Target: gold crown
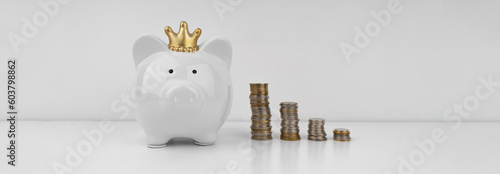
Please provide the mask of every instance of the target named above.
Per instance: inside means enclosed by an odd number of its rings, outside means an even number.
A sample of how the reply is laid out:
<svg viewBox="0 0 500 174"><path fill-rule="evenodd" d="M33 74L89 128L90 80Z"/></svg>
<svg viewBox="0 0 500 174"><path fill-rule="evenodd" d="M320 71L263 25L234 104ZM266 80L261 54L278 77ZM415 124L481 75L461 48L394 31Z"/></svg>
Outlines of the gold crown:
<svg viewBox="0 0 500 174"><path fill-rule="evenodd" d="M189 32L187 23L183 20L180 24L179 32L177 33L173 32L170 26L165 27L165 32L169 39L169 43L168 46L170 50L180 52L195 52L199 50L199 46L197 45L197 41L201 34L201 29L197 28L194 32L190 34Z"/></svg>

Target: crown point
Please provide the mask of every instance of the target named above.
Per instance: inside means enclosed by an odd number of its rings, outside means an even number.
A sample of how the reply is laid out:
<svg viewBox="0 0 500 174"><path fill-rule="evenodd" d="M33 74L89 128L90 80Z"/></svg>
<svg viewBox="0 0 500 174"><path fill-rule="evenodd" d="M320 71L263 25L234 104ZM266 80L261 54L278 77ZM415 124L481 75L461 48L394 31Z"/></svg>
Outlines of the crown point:
<svg viewBox="0 0 500 174"><path fill-rule="evenodd" d="M171 32L172 32L172 30L170 26L166 26L168 27L165 27L165 31L166 33Z"/></svg>
<svg viewBox="0 0 500 174"><path fill-rule="evenodd" d="M200 35L201 34L201 30L202 29L198 28L193 32L195 36L196 35Z"/></svg>
<svg viewBox="0 0 500 174"><path fill-rule="evenodd" d="M183 21L182 21L180 25L181 28L187 28L188 27L187 22Z"/></svg>

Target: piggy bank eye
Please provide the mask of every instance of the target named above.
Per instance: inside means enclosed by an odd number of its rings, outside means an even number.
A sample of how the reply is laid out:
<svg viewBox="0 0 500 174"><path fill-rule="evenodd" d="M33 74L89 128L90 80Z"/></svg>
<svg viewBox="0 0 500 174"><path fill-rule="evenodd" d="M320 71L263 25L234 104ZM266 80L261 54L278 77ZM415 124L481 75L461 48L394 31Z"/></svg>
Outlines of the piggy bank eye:
<svg viewBox="0 0 500 174"><path fill-rule="evenodd" d="M187 65L185 70L187 75L187 80L195 83L201 87L204 91L206 94L211 95L209 96L215 95L215 85L216 79L215 77L216 75L212 69L212 67L207 64L193 64L191 65Z"/></svg>
<svg viewBox="0 0 500 174"><path fill-rule="evenodd" d="M171 74L175 71L173 69L169 69L168 73L169 71L169 74Z"/></svg>

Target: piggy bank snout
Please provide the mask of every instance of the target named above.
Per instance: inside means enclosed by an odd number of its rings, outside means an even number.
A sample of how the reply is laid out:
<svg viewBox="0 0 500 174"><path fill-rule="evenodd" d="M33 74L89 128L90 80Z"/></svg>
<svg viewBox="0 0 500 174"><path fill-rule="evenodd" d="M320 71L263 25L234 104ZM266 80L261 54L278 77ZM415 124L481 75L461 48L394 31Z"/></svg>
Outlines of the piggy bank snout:
<svg viewBox="0 0 500 174"><path fill-rule="evenodd" d="M167 91L166 96L167 100L168 100L173 103L194 103L199 101L199 95L196 89L186 86L181 86L179 87L175 87L168 90Z"/></svg>
<svg viewBox="0 0 500 174"><path fill-rule="evenodd" d="M200 92L195 88L191 86L187 85L183 85L185 86L175 86L165 89L164 96L168 103L171 108L177 110L188 110L195 111L201 109L201 105L202 101Z"/></svg>

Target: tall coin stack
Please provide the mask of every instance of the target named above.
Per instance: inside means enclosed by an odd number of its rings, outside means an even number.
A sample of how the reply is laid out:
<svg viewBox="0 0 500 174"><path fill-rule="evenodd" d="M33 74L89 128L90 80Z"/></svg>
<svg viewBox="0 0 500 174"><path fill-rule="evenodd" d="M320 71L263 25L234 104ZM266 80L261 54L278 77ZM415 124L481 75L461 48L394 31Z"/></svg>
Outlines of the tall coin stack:
<svg viewBox="0 0 500 174"><path fill-rule="evenodd" d="M324 129L325 119L319 118L311 118L309 119L308 132L308 140L317 141L323 141L327 140L326 135L326 133Z"/></svg>
<svg viewBox="0 0 500 174"><path fill-rule="evenodd" d="M250 98L250 102L252 113L252 118L251 116L252 123L251 128L252 140L272 140L272 134L270 122L271 114L269 106L268 85L267 83L250 83L250 89L251 93L249 97Z"/></svg>
<svg viewBox="0 0 500 174"><path fill-rule="evenodd" d="M281 105L280 109L282 122L281 123L281 137L280 135L281 140L293 141L297 141L301 139L299 134L299 130L298 123L299 122L297 109L298 111L298 104L295 102L283 102L279 104Z"/></svg>

